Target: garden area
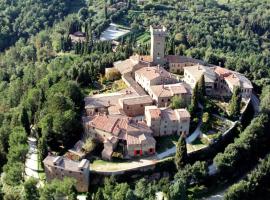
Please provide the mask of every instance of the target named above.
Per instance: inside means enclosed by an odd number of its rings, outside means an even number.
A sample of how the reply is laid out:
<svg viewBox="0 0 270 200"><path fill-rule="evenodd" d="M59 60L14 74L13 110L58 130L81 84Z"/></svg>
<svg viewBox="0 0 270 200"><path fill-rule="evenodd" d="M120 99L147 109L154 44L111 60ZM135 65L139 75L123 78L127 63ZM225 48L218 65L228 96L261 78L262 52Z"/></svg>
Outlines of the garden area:
<svg viewBox="0 0 270 200"><path fill-rule="evenodd" d="M233 122L227 119L214 114L209 114L208 112L204 112L206 113L203 113L201 130L203 137L210 141L214 140L221 136L224 132L230 128Z"/></svg>

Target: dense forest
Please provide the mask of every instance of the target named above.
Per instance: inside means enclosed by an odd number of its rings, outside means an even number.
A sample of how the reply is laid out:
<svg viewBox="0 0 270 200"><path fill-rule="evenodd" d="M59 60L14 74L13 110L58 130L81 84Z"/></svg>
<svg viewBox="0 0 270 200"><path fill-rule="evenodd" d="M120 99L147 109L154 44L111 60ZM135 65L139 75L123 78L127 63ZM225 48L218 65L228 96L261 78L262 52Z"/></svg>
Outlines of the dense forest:
<svg viewBox="0 0 270 200"><path fill-rule="evenodd" d="M48 151L61 151L73 145L82 134L81 115L83 108L83 97L100 79L106 67L111 67L113 62L124 59L136 52L148 54L149 42L149 26L153 24L164 24L168 30L166 52L172 54L185 55L204 60L209 63L224 66L242 73L252 80L257 94L261 96L261 111L246 129L242 129L237 139L222 152L215 156L214 161L221 172L220 181L226 180L226 176L238 177L253 166L269 152L269 131L270 73L270 0L195 0L165 0L145 1L145 5L140 5L135 1L124 1L127 5L117 10L108 9L119 1L90 0L86 1L58 0L0 0L0 70L0 171L4 173L0 186L3 190L0 194L0 199L20 199L22 192L24 199L50 199L60 194L68 194L70 199L74 199L75 193L72 180L65 180L61 186L56 180L42 189L35 188L36 182L31 179L25 182L23 178L24 162L28 150L27 139L33 126L37 131L38 147L42 160ZM163 191L169 199L197 199L197 195L207 191L205 180L207 180L206 161L186 164L170 180L165 178L157 182L152 182L142 179L133 184L118 182L114 177L106 179L101 187L88 196L89 199L153 199L157 191ZM262 174L269 171L269 158L266 157L255 170L250 172L246 179L229 189L226 198L231 199L250 196L246 194L261 191L258 186L253 188L255 176L259 184L264 184L266 188L270 188L269 181ZM111 21L131 28L131 34L119 40L120 44L116 52L112 52L111 43L98 41L98 37ZM68 35L76 31L86 32L86 41L82 43L72 44Z"/></svg>

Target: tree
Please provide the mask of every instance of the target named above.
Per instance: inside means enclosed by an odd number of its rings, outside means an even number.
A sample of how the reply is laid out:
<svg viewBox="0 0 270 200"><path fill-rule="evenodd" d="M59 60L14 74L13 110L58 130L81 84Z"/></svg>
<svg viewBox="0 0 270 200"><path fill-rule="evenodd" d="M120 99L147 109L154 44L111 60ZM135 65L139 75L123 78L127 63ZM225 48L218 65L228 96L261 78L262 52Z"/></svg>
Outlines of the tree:
<svg viewBox="0 0 270 200"><path fill-rule="evenodd" d="M10 163L4 166L4 173L5 171L4 179L3 179L6 184L12 186L17 186L21 184L21 182L23 179L24 165L20 162L17 161L17 162Z"/></svg>
<svg viewBox="0 0 270 200"><path fill-rule="evenodd" d="M82 148L87 154L90 153L95 149L96 145L95 141L91 138L88 138L84 143Z"/></svg>
<svg viewBox="0 0 270 200"><path fill-rule="evenodd" d="M28 180L24 182L23 187L24 185L24 199L27 200L38 200L39 198L39 193L37 187L38 181L36 179L32 178L28 179Z"/></svg>
<svg viewBox="0 0 270 200"><path fill-rule="evenodd" d="M188 156L187 155L186 141L184 135L181 135L176 145L175 163L177 170L180 170L186 165Z"/></svg>
<svg viewBox="0 0 270 200"><path fill-rule="evenodd" d="M175 181L173 185L171 185L169 194L170 200L184 200L188 199L187 196L187 190L186 181L184 179L180 178Z"/></svg>
<svg viewBox="0 0 270 200"><path fill-rule="evenodd" d="M197 82L193 90L192 94L191 103L189 107L189 111L192 117L193 116L194 116L195 113L198 109L198 103L199 95L198 88L198 84Z"/></svg>
<svg viewBox="0 0 270 200"><path fill-rule="evenodd" d="M172 109L177 109L185 107L185 102L183 98L180 96L176 95L174 96L173 96L170 106Z"/></svg>
<svg viewBox="0 0 270 200"><path fill-rule="evenodd" d="M23 126L25 129L25 130L29 136L30 132L30 124L28 115L27 111L23 106L22 111L21 118L21 122Z"/></svg>
<svg viewBox="0 0 270 200"><path fill-rule="evenodd" d="M240 87L236 87L233 92L232 98L231 98L228 109L229 115L231 118L235 119L240 115L241 105L241 91Z"/></svg>
<svg viewBox="0 0 270 200"><path fill-rule="evenodd" d="M75 187L76 185L76 181L73 179L69 178L65 178L62 180L54 179L49 183L45 184L45 186L39 190L40 194L40 196L39 200L58 199L66 198L70 200L76 200L77 198L77 192Z"/></svg>
<svg viewBox="0 0 270 200"><path fill-rule="evenodd" d="M204 75L202 75L198 82L198 94L200 101L203 101L204 99L205 94L206 96L205 87L205 80Z"/></svg>
<svg viewBox="0 0 270 200"><path fill-rule="evenodd" d="M84 7L80 9L78 13L78 16L80 20L84 22L85 21L86 21L89 16L89 12L87 8Z"/></svg>

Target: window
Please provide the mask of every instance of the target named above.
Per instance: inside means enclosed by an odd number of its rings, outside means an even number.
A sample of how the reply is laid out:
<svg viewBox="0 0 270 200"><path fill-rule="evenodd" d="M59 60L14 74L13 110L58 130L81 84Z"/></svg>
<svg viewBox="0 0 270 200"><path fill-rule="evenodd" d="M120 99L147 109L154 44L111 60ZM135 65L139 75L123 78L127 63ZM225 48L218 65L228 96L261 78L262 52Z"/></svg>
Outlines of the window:
<svg viewBox="0 0 270 200"><path fill-rule="evenodd" d="M129 108L129 106L127 106L127 111Z"/></svg>
<svg viewBox="0 0 270 200"><path fill-rule="evenodd" d="M143 107L142 103L140 106Z"/></svg>

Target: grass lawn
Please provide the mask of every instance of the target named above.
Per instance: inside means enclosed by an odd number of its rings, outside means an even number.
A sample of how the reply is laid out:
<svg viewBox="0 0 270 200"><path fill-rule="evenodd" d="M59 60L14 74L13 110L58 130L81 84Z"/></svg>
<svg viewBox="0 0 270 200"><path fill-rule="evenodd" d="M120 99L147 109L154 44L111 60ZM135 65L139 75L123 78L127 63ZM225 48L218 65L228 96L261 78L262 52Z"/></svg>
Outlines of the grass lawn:
<svg viewBox="0 0 270 200"><path fill-rule="evenodd" d="M206 139L202 138L198 138L190 144L187 144L187 150L188 152L192 152L206 147L210 144L209 143Z"/></svg>
<svg viewBox="0 0 270 200"><path fill-rule="evenodd" d="M161 153L175 146L177 141L178 141L179 137L180 136L174 135L170 135L172 136L167 136L156 138L155 138L157 142L156 149L157 153Z"/></svg>
<svg viewBox="0 0 270 200"><path fill-rule="evenodd" d="M150 41L151 35L150 37L150 33L146 32L144 33L137 38L137 43L142 44L144 44Z"/></svg>

